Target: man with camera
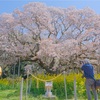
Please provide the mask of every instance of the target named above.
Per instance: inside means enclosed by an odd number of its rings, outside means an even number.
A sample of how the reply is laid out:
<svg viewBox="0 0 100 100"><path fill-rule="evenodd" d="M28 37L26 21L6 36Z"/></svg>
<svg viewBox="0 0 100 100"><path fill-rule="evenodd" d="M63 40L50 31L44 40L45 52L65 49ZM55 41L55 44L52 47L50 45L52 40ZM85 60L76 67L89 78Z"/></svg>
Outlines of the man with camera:
<svg viewBox="0 0 100 100"><path fill-rule="evenodd" d="M88 59L84 59L86 60L81 61L82 67L81 65L81 69L83 72L84 73L82 77L85 77L86 79L85 83L87 96L88 98L88 100L92 100L91 95L90 89L91 91L91 88L94 95L94 97L95 99L93 100L98 100L97 92L95 86L94 85L95 81L94 76L94 69L92 65L92 63L91 65Z"/></svg>

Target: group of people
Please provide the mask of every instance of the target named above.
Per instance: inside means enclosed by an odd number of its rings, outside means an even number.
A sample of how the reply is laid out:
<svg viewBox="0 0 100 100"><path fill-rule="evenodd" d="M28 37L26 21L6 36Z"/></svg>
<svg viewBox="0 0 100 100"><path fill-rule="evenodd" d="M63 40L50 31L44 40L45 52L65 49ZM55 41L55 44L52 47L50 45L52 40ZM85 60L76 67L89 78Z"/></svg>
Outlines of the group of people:
<svg viewBox="0 0 100 100"><path fill-rule="evenodd" d="M82 66L81 64L81 69L83 73L83 76L81 76L86 78L85 84L86 90L86 91L88 99L88 100L92 100L91 92L91 88L94 95L94 100L98 100L98 97L96 89L94 83L95 85L94 71L93 65L89 63L91 62L87 59L83 60L82 60L81 62Z"/></svg>

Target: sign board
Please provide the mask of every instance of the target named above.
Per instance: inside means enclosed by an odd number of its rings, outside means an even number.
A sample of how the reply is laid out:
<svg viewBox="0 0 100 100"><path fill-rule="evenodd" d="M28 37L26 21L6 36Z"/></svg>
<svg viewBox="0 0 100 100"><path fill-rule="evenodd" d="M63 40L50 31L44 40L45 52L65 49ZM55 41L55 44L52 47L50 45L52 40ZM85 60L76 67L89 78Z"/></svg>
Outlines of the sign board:
<svg viewBox="0 0 100 100"><path fill-rule="evenodd" d="M2 69L0 65L0 77L2 74Z"/></svg>
<svg viewBox="0 0 100 100"><path fill-rule="evenodd" d="M52 82L45 82L45 87L52 87Z"/></svg>

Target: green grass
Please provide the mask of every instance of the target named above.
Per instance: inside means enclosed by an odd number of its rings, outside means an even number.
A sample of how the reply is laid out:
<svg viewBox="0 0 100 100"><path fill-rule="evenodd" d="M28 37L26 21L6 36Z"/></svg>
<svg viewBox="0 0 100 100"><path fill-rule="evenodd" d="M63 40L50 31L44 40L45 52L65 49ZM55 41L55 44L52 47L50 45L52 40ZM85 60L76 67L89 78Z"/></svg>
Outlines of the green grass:
<svg viewBox="0 0 100 100"><path fill-rule="evenodd" d="M20 100L20 93L19 95L18 91L14 90L4 90L0 91L0 100ZM32 94L30 94L26 97L28 98L26 99L25 95L23 96L23 100L46 100L48 99L44 99L43 96L33 97ZM59 100L57 98L54 100Z"/></svg>
<svg viewBox="0 0 100 100"><path fill-rule="evenodd" d="M20 100L20 92L15 90L1 90L0 93L0 100ZM23 99L21 100L61 100L57 98L55 99L44 99L42 95L35 97L31 94L28 94L27 99L25 97L25 93L23 93ZM78 98L78 100L86 100L88 99L84 99L81 97L82 98ZM69 100L74 100L74 98L72 99L66 99ZM63 100L65 100L64 98ZM98 100L100 100L99 98Z"/></svg>
<svg viewBox="0 0 100 100"><path fill-rule="evenodd" d="M1 91L0 92L0 100L18 100L18 97L14 96L15 95L11 96L13 93L14 95L15 90L3 90Z"/></svg>

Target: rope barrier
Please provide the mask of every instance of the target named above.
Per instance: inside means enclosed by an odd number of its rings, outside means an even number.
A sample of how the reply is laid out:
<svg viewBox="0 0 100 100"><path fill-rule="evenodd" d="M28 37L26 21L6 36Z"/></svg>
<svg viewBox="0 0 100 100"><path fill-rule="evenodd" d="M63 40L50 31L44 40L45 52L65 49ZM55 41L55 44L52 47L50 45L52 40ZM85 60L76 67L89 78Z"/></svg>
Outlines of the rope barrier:
<svg viewBox="0 0 100 100"><path fill-rule="evenodd" d="M47 82L55 80L57 78L63 74L61 73L55 77L51 79L46 80L42 79L39 78L35 76L30 73L30 75L36 79L37 81L37 89L39 86L39 80L43 82ZM66 100L67 100L67 96L66 83L65 72L64 73L64 82L65 90Z"/></svg>
<svg viewBox="0 0 100 100"><path fill-rule="evenodd" d="M39 78L35 76L30 73L32 76L33 77L38 80L39 80L43 82L50 81L52 81L60 76L62 73L61 73L55 77L51 79L46 80L42 79Z"/></svg>

